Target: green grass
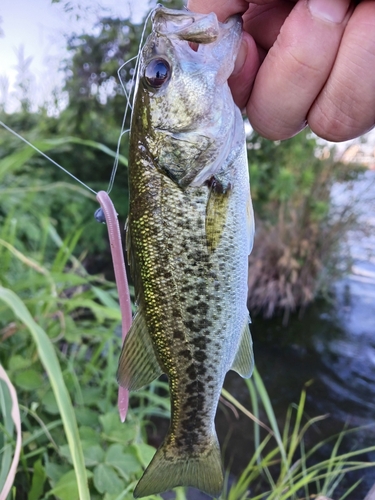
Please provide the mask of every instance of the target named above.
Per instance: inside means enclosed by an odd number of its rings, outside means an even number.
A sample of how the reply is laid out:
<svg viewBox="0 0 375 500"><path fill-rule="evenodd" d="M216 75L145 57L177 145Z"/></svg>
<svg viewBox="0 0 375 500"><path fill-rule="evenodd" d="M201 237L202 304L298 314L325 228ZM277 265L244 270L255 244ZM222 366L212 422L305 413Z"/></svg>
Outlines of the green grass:
<svg viewBox="0 0 375 500"><path fill-rule="evenodd" d="M252 379L245 381L249 391L253 415L225 390L222 395L232 404L252 420L254 429L254 455L240 476L231 487L226 498L230 500L243 500L251 497L252 500L299 500L313 498L318 494L339 500L343 500L359 485L360 481L350 486L342 497L333 496L346 473L375 466L375 463L361 461L356 459L361 454L375 452L375 446L343 453L338 453L344 436L359 429L344 430L338 435L320 441L309 449L304 446L309 429L329 415L324 415L306 419L305 412L306 388L302 391L299 402L288 409L283 428L280 427L267 392L259 373L255 370ZM328 445L332 451L326 460L319 460L319 451ZM267 424L261 422L261 414L267 416Z"/></svg>

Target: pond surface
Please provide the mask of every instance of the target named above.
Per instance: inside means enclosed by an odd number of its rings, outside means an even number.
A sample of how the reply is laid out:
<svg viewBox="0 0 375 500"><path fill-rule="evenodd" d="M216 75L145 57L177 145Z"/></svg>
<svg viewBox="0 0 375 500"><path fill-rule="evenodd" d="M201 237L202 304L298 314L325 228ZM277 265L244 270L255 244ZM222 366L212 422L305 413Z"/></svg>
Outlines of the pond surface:
<svg viewBox="0 0 375 500"><path fill-rule="evenodd" d="M351 232L348 236L348 245L353 259L350 273L335 284L335 298L331 304L318 302L303 314L302 318L292 317L287 327L281 326L281 319L268 321L255 317L252 327L256 365L268 391L276 413L281 423L289 404L298 402L301 390L306 382L313 381L307 392L306 414L310 417L318 415L329 414L328 418L318 424L309 435L312 445L328 436L340 432L346 424L350 427L366 426L343 443L342 452L358 447L375 446L375 171L368 171L354 183L335 186L333 194L336 204L358 200L359 219L366 232ZM234 474L240 473L252 455L252 423L242 416L238 421L219 410L218 415L219 436L223 439L230 432L230 443L227 452L227 461L232 460L232 470ZM375 469L370 469L366 472L352 473L349 477L351 484L364 475L363 484L347 499L362 500L375 481ZM229 373L226 382L227 389L250 409L249 398L245 384L236 374ZM375 453L359 457L363 460L375 461Z"/></svg>

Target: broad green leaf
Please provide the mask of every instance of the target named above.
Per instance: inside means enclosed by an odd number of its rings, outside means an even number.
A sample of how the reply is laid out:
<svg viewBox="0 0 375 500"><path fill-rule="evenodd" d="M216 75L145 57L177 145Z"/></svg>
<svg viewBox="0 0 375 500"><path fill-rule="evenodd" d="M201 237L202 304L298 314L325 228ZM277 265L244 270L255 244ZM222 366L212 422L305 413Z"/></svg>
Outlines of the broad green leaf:
<svg viewBox="0 0 375 500"><path fill-rule="evenodd" d="M89 426L96 426L98 423L98 417L97 413L92 411L90 408L86 407L79 407L81 408L76 408L76 418L80 425Z"/></svg>
<svg viewBox="0 0 375 500"><path fill-rule="evenodd" d="M43 378L40 373L33 369L29 369L24 371L16 373L14 377L15 385L27 391L38 389L43 383Z"/></svg>
<svg viewBox="0 0 375 500"><path fill-rule="evenodd" d="M40 459L35 462L34 461L31 488L28 494L28 500L36 500L40 499L43 493L44 489L44 485L46 478L46 472L44 468Z"/></svg>
<svg viewBox="0 0 375 500"><path fill-rule="evenodd" d="M70 470L70 466L66 464L58 464L51 462L47 462L44 467L46 472L47 476L52 483L52 484L56 484L59 479Z"/></svg>
<svg viewBox="0 0 375 500"><path fill-rule="evenodd" d="M102 494L107 493L120 493L125 487L125 483L119 478L117 474L113 468L105 464L100 464L94 468L94 484L97 490Z"/></svg>
<svg viewBox="0 0 375 500"><path fill-rule="evenodd" d="M88 444L97 444L98 442L98 432L90 427L83 426L79 428L79 433L82 441L83 441Z"/></svg>
<svg viewBox="0 0 375 500"><path fill-rule="evenodd" d="M118 470L127 478L131 475L141 470L141 464L135 455L128 453L124 453L124 446L116 443L109 447L105 456L105 463L113 467Z"/></svg>
<svg viewBox="0 0 375 500"><path fill-rule="evenodd" d="M102 397L102 392L101 388L95 387L83 387L82 390L82 394L84 401L85 405L89 406L93 404L96 404Z"/></svg>
<svg viewBox="0 0 375 500"><path fill-rule="evenodd" d="M60 500L81 500L82 497L80 496L77 481L76 475L74 470L70 470L70 471L63 475L57 482L54 488L48 492L47 496L48 498L52 495L56 496ZM92 473L85 469L85 474L87 477L91 477ZM89 496L86 498L90 498Z"/></svg>
<svg viewBox="0 0 375 500"><path fill-rule="evenodd" d="M67 315L64 316L65 326L65 332L64 337L68 342L78 344L81 342L82 338L82 332L80 328L78 327L74 321L71 316Z"/></svg>
<svg viewBox="0 0 375 500"><path fill-rule="evenodd" d="M148 466L155 453L155 448L145 443L139 443L131 446L131 447L134 451L136 455L139 459L141 463L144 467Z"/></svg>
<svg viewBox="0 0 375 500"><path fill-rule="evenodd" d="M60 454L64 457L65 457L67 461L71 464L73 463L72 459L71 452L70 448L68 444L64 445L61 445L59 448Z"/></svg>
<svg viewBox="0 0 375 500"><path fill-rule="evenodd" d="M57 404L56 399L52 390L49 390L43 397L42 401L45 411L53 415L59 414L59 409Z"/></svg>
<svg viewBox="0 0 375 500"><path fill-rule="evenodd" d="M85 461L86 467L91 467L98 464L102 462L104 458L104 453L103 449L100 445L96 444L96 445L89 444L88 443L86 447L86 443L82 442L83 450Z"/></svg>
<svg viewBox="0 0 375 500"><path fill-rule="evenodd" d="M8 372L20 370L28 368L33 362L31 358L19 355L14 355L9 358Z"/></svg>
<svg viewBox="0 0 375 500"><path fill-rule="evenodd" d="M121 423L118 413L111 412L99 417L99 419L103 427L104 433L107 437L113 440L123 444L134 440L137 434L137 430L135 425L129 422Z"/></svg>

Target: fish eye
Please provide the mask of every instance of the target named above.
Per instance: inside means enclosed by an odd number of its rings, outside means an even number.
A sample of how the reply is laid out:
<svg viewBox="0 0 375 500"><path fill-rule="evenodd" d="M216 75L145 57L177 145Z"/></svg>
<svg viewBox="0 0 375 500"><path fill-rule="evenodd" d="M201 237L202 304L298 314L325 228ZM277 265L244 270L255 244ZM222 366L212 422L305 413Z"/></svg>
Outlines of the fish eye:
<svg viewBox="0 0 375 500"><path fill-rule="evenodd" d="M144 75L147 82L150 87L157 89L161 87L165 81L167 81L169 77L171 72L169 63L165 59L157 58L159 59L154 59L149 62L145 69Z"/></svg>

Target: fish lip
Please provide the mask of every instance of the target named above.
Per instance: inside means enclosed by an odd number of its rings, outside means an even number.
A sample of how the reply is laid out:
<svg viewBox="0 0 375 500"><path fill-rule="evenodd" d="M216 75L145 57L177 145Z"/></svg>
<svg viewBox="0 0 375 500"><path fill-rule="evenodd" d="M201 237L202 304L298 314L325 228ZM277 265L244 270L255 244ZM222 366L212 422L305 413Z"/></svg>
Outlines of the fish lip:
<svg viewBox="0 0 375 500"><path fill-rule="evenodd" d="M238 14L231 16L223 23L218 21L216 13L212 12L206 14L196 13L188 10L184 11L169 9L159 4L154 10L152 16L153 29L160 35L172 36L176 36L181 39L202 44L206 44L218 41L222 38L223 31L227 32L235 28L236 34L242 30L242 17Z"/></svg>
<svg viewBox="0 0 375 500"><path fill-rule="evenodd" d="M154 9L151 18L153 27L153 31L156 31L161 34L170 34L170 30L165 30L161 29L167 24L170 23L174 20L177 22L182 18L187 24L190 19L190 24L194 24L194 14L187 10L184 12L179 10L173 9L169 9L160 4L158 4Z"/></svg>
<svg viewBox="0 0 375 500"><path fill-rule="evenodd" d="M184 11L169 9L159 5L154 11L152 17L153 29L160 35L165 35L169 37L174 36L182 40L193 41L200 43L210 43L216 41L219 35L220 30L218 21L215 13L205 14L195 13L188 10Z"/></svg>

